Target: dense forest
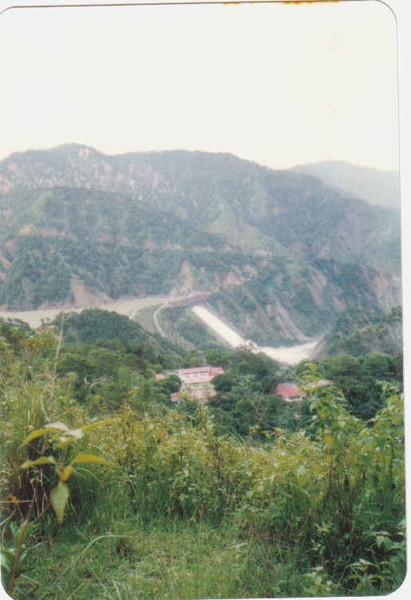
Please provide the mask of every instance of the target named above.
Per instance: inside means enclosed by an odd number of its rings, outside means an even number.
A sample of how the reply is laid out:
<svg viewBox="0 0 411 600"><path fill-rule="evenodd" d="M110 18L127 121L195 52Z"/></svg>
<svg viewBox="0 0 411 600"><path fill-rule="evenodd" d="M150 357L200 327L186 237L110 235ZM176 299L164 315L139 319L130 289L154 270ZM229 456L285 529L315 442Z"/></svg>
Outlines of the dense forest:
<svg viewBox="0 0 411 600"><path fill-rule="evenodd" d="M60 315L54 323L35 332L19 321L0 321L1 448L0 481L2 492L2 565L4 586L12 597L21 599L74 598L171 599L305 596L384 595L399 587L405 575L405 501L402 378L402 355L377 352L335 356L299 364L294 368L281 366L262 354L214 347L204 352L183 349L143 330L138 324L113 313L93 309L77 314ZM204 364L221 366L225 371L214 379L216 395L205 405L187 396L177 404L170 397L182 384L174 374L157 379L160 372ZM303 401L287 402L275 394L278 383L295 381L304 393Z"/></svg>

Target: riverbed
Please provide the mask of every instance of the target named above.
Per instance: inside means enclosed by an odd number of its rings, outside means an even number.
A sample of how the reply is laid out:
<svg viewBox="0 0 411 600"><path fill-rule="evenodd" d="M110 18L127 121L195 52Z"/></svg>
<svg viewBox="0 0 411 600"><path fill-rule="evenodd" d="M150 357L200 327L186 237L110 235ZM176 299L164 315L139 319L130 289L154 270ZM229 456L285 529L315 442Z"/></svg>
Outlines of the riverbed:
<svg viewBox="0 0 411 600"><path fill-rule="evenodd" d="M206 307L201 305L196 305L191 309L196 315L199 318L223 340L232 348L248 347L254 352L262 352L274 360L289 365L294 365L303 360L312 358L320 338L315 338L305 343L292 346L266 347L261 347L249 340L242 337L225 322L224 322L215 314Z"/></svg>

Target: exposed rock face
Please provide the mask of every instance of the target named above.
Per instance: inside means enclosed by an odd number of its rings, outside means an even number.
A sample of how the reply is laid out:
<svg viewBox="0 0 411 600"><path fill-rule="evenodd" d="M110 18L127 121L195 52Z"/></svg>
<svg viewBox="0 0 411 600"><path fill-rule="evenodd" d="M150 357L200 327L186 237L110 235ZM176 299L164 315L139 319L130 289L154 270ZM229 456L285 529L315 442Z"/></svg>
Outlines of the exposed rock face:
<svg viewBox="0 0 411 600"><path fill-rule="evenodd" d="M310 281L307 279L306 285L310 291L315 303L320 307L324 307L324 292L327 282L326 276L318 272L311 275Z"/></svg>
<svg viewBox="0 0 411 600"><path fill-rule="evenodd" d="M74 306L78 307L87 306L100 306L104 302L108 301L109 297L105 294L99 293L89 288L81 281L73 278L70 282L70 287L74 300Z"/></svg>
<svg viewBox="0 0 411 600"><path fill-rule="evenodd" d="M380 271L374 274L376 275L372 279L371 284L378 302L379 306L383 312L388 312L393 308L400 305L401 294L402 290L401 283L401 278L395 274L391 274Z"/></svg>
<svg viewBox="0 0 411 600"><path fill-rule="evenodd" d="M192 270L191 266L187 260L184 260L181 265L177 278L176 286L172 289L171 294L174 295L186 294L190 292L195 289L195 279Z"/></svg>
<svg viewBox="0 0 411 600"><path fill-rule="evenodd" d="M284 338L301 342L307 341L309 338L302 333L290 316L285 308L281 304L280 302L277 302L275 307L276 321L282 334Z"/></svg>

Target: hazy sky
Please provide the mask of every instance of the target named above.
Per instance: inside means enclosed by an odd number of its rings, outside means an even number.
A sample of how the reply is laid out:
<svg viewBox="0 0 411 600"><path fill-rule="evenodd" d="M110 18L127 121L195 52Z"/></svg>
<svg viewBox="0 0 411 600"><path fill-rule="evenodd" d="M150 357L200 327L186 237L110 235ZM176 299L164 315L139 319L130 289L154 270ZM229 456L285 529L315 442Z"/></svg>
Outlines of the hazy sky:
<svg viewBox="0 0 411 600"><path fill-rule="evenodd" d="M108 153L179 148L229 152L276 168L329 159L339 159L391 170L398 167L398 144L396 22L390 10L378 0L294 5L277 4L90 8L13 9L0 16L0 159L17 150L48 147L67 142L83 143Z"/></svg>

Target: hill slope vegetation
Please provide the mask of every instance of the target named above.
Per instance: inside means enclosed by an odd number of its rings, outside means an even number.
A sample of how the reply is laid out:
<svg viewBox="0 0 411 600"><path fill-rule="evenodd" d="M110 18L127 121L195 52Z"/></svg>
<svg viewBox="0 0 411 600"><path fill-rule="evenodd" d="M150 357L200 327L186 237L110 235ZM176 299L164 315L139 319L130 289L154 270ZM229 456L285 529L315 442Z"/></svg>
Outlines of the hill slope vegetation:
<svg viewBox="0 0 411 600"><path fill-rule="evenodd" d="M359 308L385 314L400 303L400 224L398 211L374 206L329 186L314 177L296 172L272 170L227 154L175 151L106 156L85 146L69 145L49 150L15 154L0 163L0 305L6 308L25 309L54 305L77 305L84 290L97 300L151 294L181 294L193 289L212 293L208 301L248 337L265 344L301 341L326 331L342 311Z"/></svg>

